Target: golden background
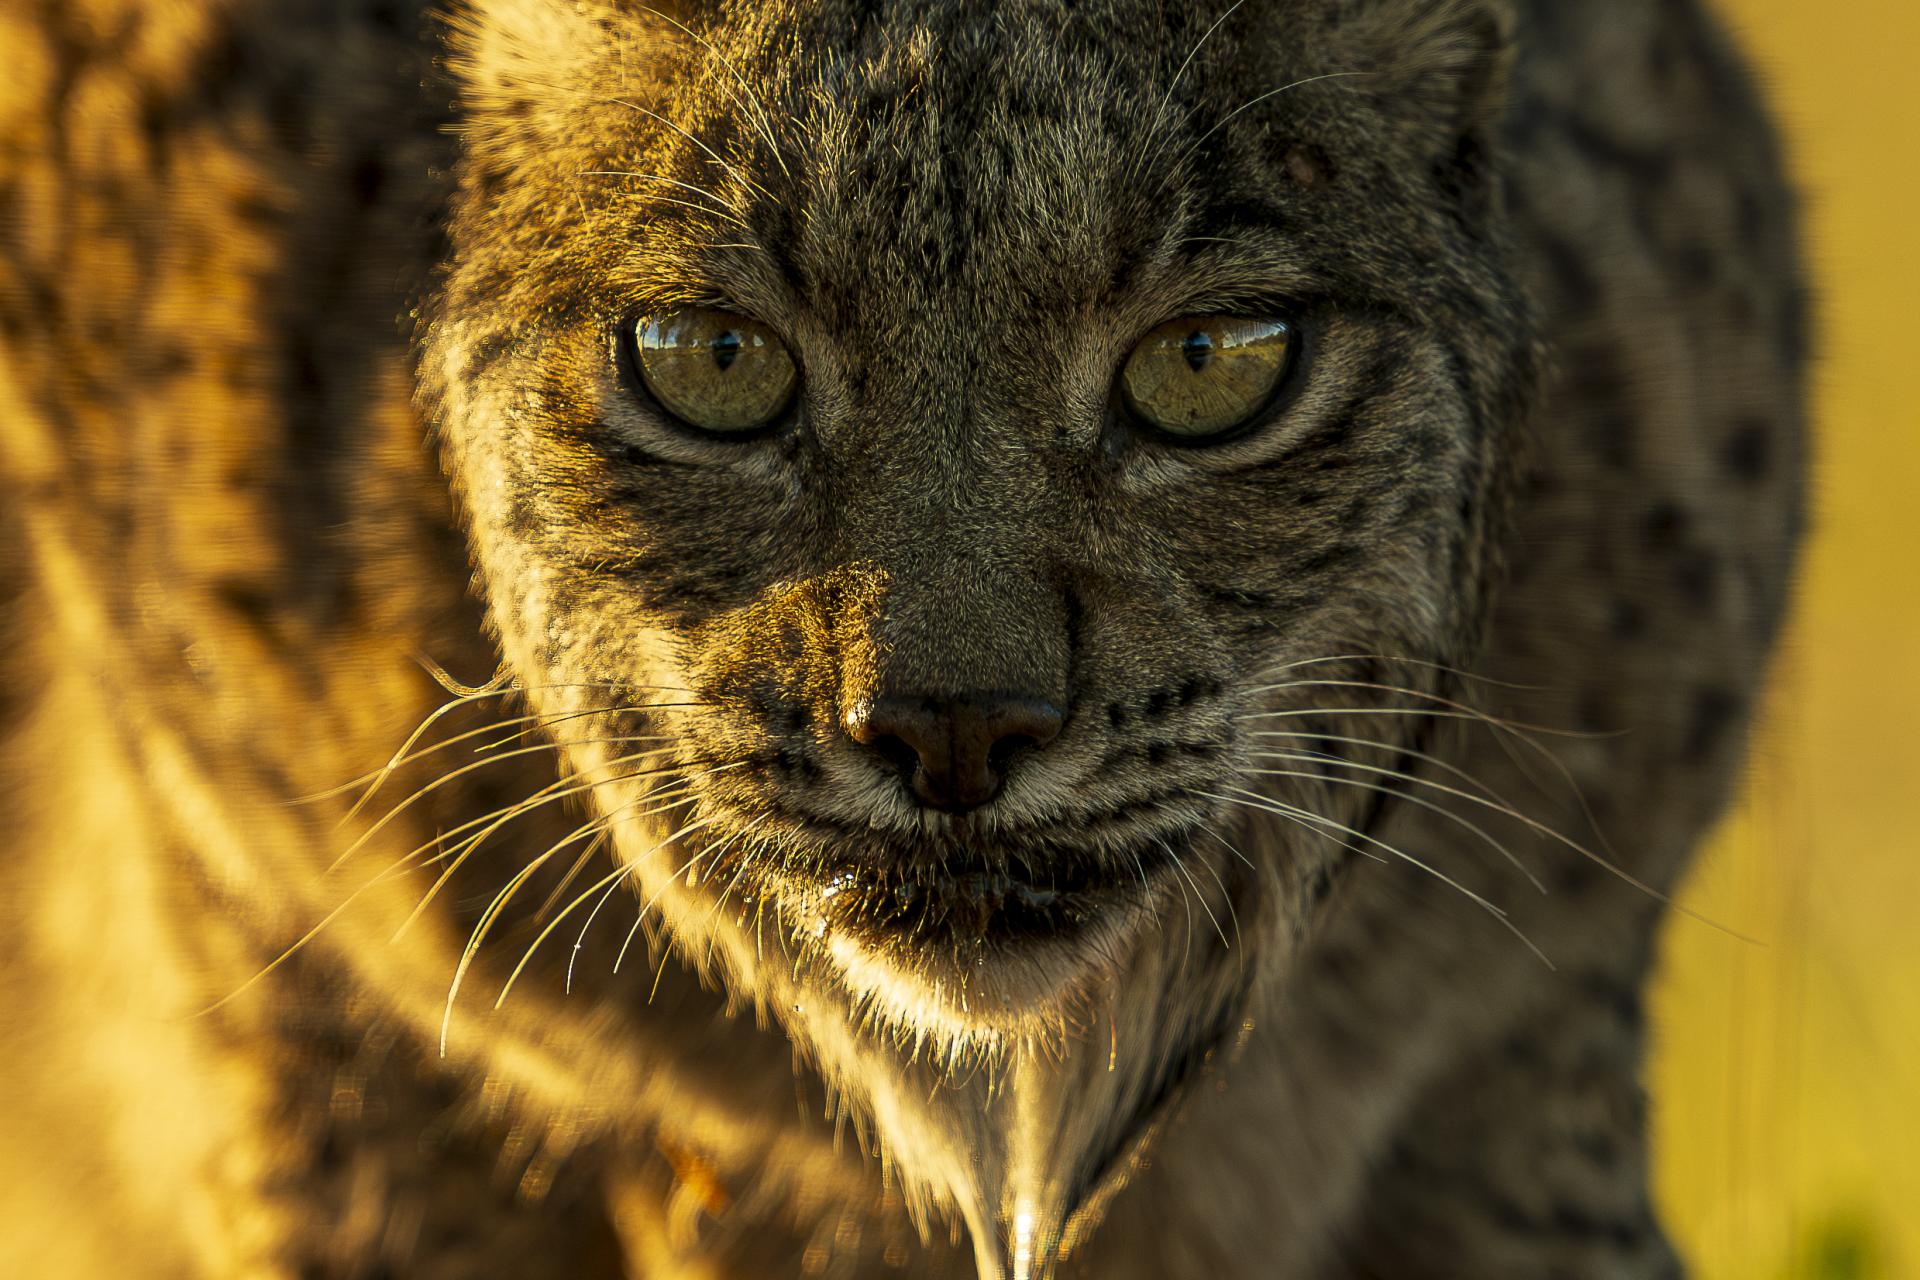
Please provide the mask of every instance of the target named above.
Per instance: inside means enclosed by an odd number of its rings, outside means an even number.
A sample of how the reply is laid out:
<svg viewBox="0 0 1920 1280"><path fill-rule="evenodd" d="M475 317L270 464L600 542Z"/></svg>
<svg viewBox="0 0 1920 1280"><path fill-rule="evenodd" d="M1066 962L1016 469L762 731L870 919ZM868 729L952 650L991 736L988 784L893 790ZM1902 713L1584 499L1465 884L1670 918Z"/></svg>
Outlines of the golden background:
<svg viewBox="0 0 1920 1280"><path fill-rule="evenodd" d="M1920 374L1911 325L1920 265L1920 4L1913 0L1718 0L1754 60L1784 130L1805 206L1808 250L1818 299L1815 536L1802 570L1795 623L1780 657L1767 726L1756 743L1746 799L1697 866L1687 894L1694 908L1762 941L1753 946L1676 917L1668 928L1655 1012L1654 1088L1659 1194L1682 1247L1704 1280L1906 1280L1920 1276L1920 865L1912 813L1920 797L1920 563Z"/></svg>

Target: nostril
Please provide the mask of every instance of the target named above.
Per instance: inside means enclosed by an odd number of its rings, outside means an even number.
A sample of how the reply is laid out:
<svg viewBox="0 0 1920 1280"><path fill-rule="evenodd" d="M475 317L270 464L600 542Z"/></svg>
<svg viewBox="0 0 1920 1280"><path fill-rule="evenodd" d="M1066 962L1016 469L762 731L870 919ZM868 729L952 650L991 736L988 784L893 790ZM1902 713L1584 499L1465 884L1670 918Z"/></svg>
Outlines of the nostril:
<svg viewBox="0 0 1920 1280"><path fill-rule="evenodd" d="M849 735L889 762L924 804L953 813L987 804L999 791L1013 757L1024 748L1043 748L1059 735L1064 717L1051 703L1041 699L1004 695L970 695L948 699L882 697L849 712L844 721Z"/></svg>
<svg viewBox="0 0 1920 1280"><path fill-rule="evenodd" d="M984 701L985 731L993 735L995 748L1012 741L1044 748L1057 738L1062 729L1064 717L1054 705L1046 700L1008 697Z"/></svg>
<svg viewBox="0 0 1920 1280"><path fill-rule="evenodd" d="M925 699L883 697L849 711L844 722L850 736L892 764L907 784L913 785L920 774L946 775L950 762L951 718L939 703Z"/></svg>
<svg viewBox="0 0 1920 1280"><path fill-rule="evenodd" d="M899 773L903 781L910 785L916 772L920 768L921 756L904 738L888 733L873 737L864 743L893 766Z"/></svg>

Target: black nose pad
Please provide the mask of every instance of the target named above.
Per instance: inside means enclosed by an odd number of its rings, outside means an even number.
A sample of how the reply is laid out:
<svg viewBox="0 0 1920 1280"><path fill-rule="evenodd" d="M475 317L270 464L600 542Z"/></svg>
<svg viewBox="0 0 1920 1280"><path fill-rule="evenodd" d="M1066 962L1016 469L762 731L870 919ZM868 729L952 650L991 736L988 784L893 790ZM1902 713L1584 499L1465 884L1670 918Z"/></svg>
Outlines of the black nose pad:
<svg viewBox="0 0 1920 1280"><path fill-rule="evenodd" d="M962 812L983 806L1000 791L1010 757L1021 747L1044 747L1060 735L1063 714L1047 700L1013 695L968 695L945 699L887 696L850 711L843 720L849 735L891 762L923 805L949 812Z"/></svg>

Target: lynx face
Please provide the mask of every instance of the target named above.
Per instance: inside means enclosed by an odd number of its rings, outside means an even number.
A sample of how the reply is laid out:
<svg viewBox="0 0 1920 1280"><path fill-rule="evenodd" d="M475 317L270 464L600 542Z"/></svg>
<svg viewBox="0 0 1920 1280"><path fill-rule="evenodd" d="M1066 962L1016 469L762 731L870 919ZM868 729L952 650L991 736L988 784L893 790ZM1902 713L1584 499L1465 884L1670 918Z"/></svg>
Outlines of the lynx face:
<svg viewBox="0 0 1920 1280"><path fill-rule="evenodd" d="M1315 752L1387 763L1415 743L1398 684L1435 682L1432 667L1373 668L1347 654L1462 662L1481 623L1514 419L1530 387L1527 330L1502 272L1477 130L1493 92L1491 27L1405 20L1396 5L1193 7L1138 6L1137 32L1091 31L1065 6L787 4L682 13L528 2L486 7L461 35L472 114L452 276L425 355L488 598L510 662L541 711L607 710L559 726L630 861L687 955L719 957L729 981L817 1037L823 1008L863 1013L917 1040L1006 1046L1067 1025L1091 1002L1154 1003L1176 979L1134 983L1142 964L1218 977L1217 1004L1284 957L1336 865L1364 850L1369 793L1316 783ZM1145 1019L1163 1064L1225 1023L1189 1013Z"/></svg>

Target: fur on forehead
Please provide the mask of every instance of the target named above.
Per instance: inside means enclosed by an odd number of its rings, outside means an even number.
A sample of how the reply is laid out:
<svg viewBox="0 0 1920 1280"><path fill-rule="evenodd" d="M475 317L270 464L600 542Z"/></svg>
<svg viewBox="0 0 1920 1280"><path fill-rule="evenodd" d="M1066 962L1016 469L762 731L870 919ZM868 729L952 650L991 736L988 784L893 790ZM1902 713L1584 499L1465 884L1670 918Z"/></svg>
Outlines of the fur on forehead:
<svg viewBox="0 0 1920 1280"><path fill-rule="evenodd" d="M1183 24L1206 38L1188 46L1202 65L1258 31L1260 51L1320 47L1324 60L1381 80L1380 89L1442 116L1488 110L1498 98L1514 19L1509 0L1224 0L1192 7ZM624 78L640 79L678 51L707 41L698 33L730 6L625 0L462 0L448 14L454 68L465 85L468 110L492 117L523 115L559 90L593 81L592 70L618 68ZM1170 17L1160 4L1117 0L1098 6L1068 6L1045 0L1013 0L989 6L974 1L846 4L843 0L786 0L748 8L738 14L741 25L767 32L789 24L825 31L868 30L894 22L923 31L955 18L992 25L1019 18L1058 33L1062 21L1104 9L1113 20L1128 20L1128 8L1163 29ZM1163 51L1170 67L1183 61L1178 39ZM550 106L563 114L545 122L564 128L564 106Z"/></svg>
<svg viewBox="0 0 1920 1280"><path fill-rule="evenodd" d="M461 0L448 16L450 63L461 83L468 176L517 173L538 187L569 178L583 156L626 155L647 134L662 142L696 125L675 85L690 80L698 98L727 98L749 113L748 137L711 145L743 164L736 176L788 169L766 103L810 115L832 98L871 104L876 96L918 100L914 87L939 64L985 57L1002 92L1026 93L1008 82L1030 77L1036 90L1074 70L1071 33L1075 28L1160 31L1162 38L1131 46L1130 67L1079 67L1080 74L1164 84L1156 109L1151 88L1131 111L1136 134L1177 103L1211 103L1201 113L1258 135L1261 117L1299 102L1299 91L1390 124L1404 146L1429 158L1437 173L1467 159L1454 189L1473 190L1476 149L1461 144L1493 116L1504 96L1506 52L1513 22L1508 0L1214 0L1171 9L1155 0L1068 5L1056 0L769 0L753 5L631 0ZM1096 138L1109 128L1088 122Z"/></svg>

